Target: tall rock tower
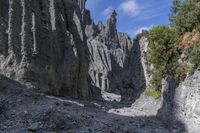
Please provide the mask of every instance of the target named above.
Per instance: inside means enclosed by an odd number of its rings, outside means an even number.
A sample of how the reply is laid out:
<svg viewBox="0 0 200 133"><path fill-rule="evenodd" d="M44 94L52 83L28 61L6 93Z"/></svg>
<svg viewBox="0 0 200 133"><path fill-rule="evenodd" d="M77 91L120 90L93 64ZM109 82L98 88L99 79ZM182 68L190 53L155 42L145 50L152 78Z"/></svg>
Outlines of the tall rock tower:
<svg viewBox="0 0 200 133"><path fill-rule="evenodd" d="M55 95L67 95L77 97L89 98L89 90L88 73L89 63L87 57L87 49L83 21L81 17L85 7L85 0L74 1L70 0L0 0L0 69L0 73L10 78L15 79L21 82L32 86L39 91L48 92Z"/></svg>
<svg viewBox="0 0 200 133"><path fill-rule="evenodd" d="M108 44L110 48L117 48L119 45L118 34L116 26L117 20L117 14L115 10L114 10L111 15L107 22L105 30L106 41L107 41L106 43Z"/></svg>

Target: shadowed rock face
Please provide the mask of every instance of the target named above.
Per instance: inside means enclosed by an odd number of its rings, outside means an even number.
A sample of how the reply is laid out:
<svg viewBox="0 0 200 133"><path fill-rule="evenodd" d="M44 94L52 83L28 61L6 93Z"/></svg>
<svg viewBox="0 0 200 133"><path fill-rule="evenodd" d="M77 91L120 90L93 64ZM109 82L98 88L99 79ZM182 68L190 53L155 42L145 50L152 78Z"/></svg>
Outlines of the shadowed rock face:
<svg viewBox="0 0 200 133"><path fill-rule="evenodd" d="M134 94L135 95L142 91L145 86L145 82L144 75L140 59L140 49L139 42L131 40L127 34L117 32L116 25L117 20L116 16L117 16L116 12L114 11L108 20L106 26L103 25L101 21L95 26L92 21L92 20L87 24L86 29L86 34L88 38L88 44L90 60L90 64L89 73L92 80L92 86L99 88L103 91L121 93L122 99L130 97L134 98Z"/></svg>
<svg viewBox="0 0 200 133"><path fill-rule="evenodd" d="M96 26L94 23L90 15L90 11L85 9L85 4L86 0L45 0L41 1L29 0L6 0L0 0L0 73L1 73L10 78L15 79L23 83L29 84L43 92L48 92L54 95L67 95L77 97L89 98L92 92L96 93L97 90L91 92L91 88L98 88L105 91L120 93L125 97L129 94L129 97L133 97L141 92L145 85L144 76L140 59L140 49L139 42L131 40L127 34L117 32L116 26L117 18L117 13L114 11L108 20L105 27L100 21Z"/></svg>
<svg viewBox="0 0 200 133"><path fill-rule="evenodd" d="M85 0L73 1L75 0L44 0L40 1L32 0L0 0L0 69L3 74L13 79L16 79L22 82L31 84L43 88L39 91L46 91L56 95L68 95L78 97L89 97L88 80L88 67L87 50L83 24L82 13L85 4Z"/></svg>

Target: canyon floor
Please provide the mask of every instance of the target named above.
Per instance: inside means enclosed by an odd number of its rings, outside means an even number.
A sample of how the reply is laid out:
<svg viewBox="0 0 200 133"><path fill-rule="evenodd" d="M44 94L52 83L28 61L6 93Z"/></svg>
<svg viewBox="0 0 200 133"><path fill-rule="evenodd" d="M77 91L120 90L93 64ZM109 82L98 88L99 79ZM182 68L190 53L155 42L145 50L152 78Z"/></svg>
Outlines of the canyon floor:
<svg viewBox="0 0 200 133"><path fill-rule="evenodd" d="M102 94L104 98L104 101L86 101L74 99L67 97L57 97L33 92L33 91L15 81L6 78L1 75L0 82L0 133L27 133L31 132L44 133L172 133L178 132L175 127L173 130L169 130L162 125L160 121L156 118L156 114L158 109L160 105L159 101L149 97L142 95L132 104L123 102L119 102L120 100L120 96L113 94L104 92Z"/></svg>

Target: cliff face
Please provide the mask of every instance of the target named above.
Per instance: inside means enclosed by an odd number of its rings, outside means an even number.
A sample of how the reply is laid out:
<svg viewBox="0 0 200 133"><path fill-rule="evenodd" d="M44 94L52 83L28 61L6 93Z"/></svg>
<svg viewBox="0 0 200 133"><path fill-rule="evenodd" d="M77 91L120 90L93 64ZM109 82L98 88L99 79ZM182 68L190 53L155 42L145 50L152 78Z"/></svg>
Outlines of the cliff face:
<svg viewBox="0 0 200 133"><path fill-rule="evenodd" d="M48 92L55 95L67 95L77 97L89 98L91 92L89 88L98 88L104 91L112 92L116 91L129 94L130 90L133 95L144 88L144 81L143 72L140 61L140 53L139 42L135 42L129 38L127 34L123 33L118 33L116 27L117 17L117 13L114 11L108 20L105 27L100 21L96 26L90 17L90 11L85 9L86 0L45 0L41 1L27 0L22 0L18 1L12 0L0 0L0 72L6 76L24 83L29 84L38 89L39 91Z"/></svg>
<svg viewBox="0 0 200 133"><path fill-rule="evenodd" d="M82 17L85 1L86 0L73 1L75 0L44 0L40 1L30 0L0 0L0 72L13 79L16 79L22 82L27 83L42 88L42 91L47 91L56 95L68 95L78 97L89 97L88 72L89 63L88 65L86 40L84 32L83 17Z"/></svg>
<svg viewBox="0 0 200 133"><path fill-rule="evenodd" d="M116 12L114 11L108 20L106 26L103 25L101 21L95 26L92 21L86 26L86 34L88 39L88 43L90 60L90 65L89 72L92 82L93 87L101 89L102 91L113 92L120 92L122 96L122 99L127 97L129 94L129 97L133 97L138 94L144 87L144 80L143 71L140 60L140 51L139 42L131 40L127 34L117 32L116 25L117 20L116 16L117 16Z"/></svg>
<svg viewBox="0 0 200 133"><path fill-rule="evenodd" d="M176 106L175 107L175 113L178 119L182 120L185 124L189 132L199 132L200 130L200 91L200 72L198 69L193 75L189 77L177 88L176 87L174 101Z"/></svg>
<svg viewBox="0 0 200 133"><path fill-rule="evenodd" d="M141 56L140 60L141 59L142 66L144 73L145 80L146 86L147 88L149 84L151 79L150 74L148 74L148 70L150 70L150 65L147 55L148 50L148 46L149 42L148 42L147 38L143 37L139 40L140 50Z"/></svg>
<svg viewBox="0 0 200 133"><path fill-rule="evenodd" d="M163 96L162 101L163 99L163 105L161 109L159 110L158 115L164 122L168 124L171 123L170 127L178 123L177 122L177 121L181 121L189 133L194 133L199 132L200 128L200 78L200 71L198 70L192 75L185 79L185 81L180 84L177 88L172 80L164 80L163 85Z"/></svg>

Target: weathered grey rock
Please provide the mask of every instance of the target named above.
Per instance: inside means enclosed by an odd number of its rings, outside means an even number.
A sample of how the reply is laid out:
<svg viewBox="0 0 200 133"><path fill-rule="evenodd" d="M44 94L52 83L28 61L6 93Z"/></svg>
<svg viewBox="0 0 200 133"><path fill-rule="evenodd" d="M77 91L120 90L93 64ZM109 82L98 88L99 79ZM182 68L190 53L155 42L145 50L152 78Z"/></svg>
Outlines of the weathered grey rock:
<svg viewBox="0 0 200 133"><path fill-rule="evenodd" d="M176 86L175 81L172 77L172 76L167 75L162 81L162 89L161 94L162 94L161 98L162 104L162 108L158 110L158 116L165 124L166 125L169 127L173 125L173 121L175 117L174 110L174 95Z"/></svg>
<svg viewBox="0 0 200 133"><path fill-rule="evenodd" d="M117 32L116 26L117 18L117 14L114 10L104 27L104 24L100 21L96 26L90 15L90 11L85 9L85 4L86 0L46 0L42 1L26 0L14 1L16 0L10 0L6 1L0 0L0 53L0 72L6 76L32 86L43 92L48 92L55 95L67 95L77 97L89 98L91 93L95 94L101 92L98 90L113 92L121 92L121 93L125 99L128 94L130 98L131 96L140 94L145 85L143 70L141 66L140 56L140 47L138 41L133 41L127 34Z"/></svg>
<svg viewBox="0 0 200 133"><path fill-rule="evenodd" d="M141 67L139 42L131 40L131 38L125 33L117 32L116 25L117 20L116 16L117 16L116 12L114 11L108 20L105 27L100 20L95 28L91 22L86 26L91 30L86 30L86 34L88 38L88 46L90 54L90 64L89 73L92 80L92 84L96 89L98 88L103 91L112 92L120 92L122 96L122 99L126 99L129 97L135 98L133 97L143 90L145 83L143 71L142 67ZM93 32L95 34L89 34Z"/></svg>
<svg viewBox="0 0 200 133"><path fill-rule="evenodd" d="M178 118L184 123L189 133L195 133L200 131L200 72L198 69L193 75L188 77L184 82L180 84L178 88L176 88L175 93L174 99L175 105L176 105L174 109L177 117Z"/></svg>
<svg viewBox="0 0 200 133"><path fill-rule="evenodd" d="M200 131L200 105L199 107L200 101L200 72L198 69L194 74L186 78L185 81L180 84L177 88L174 86L174 82L172 82L169 80L166 81L163 88L164 92L163 93L163 106L158 113L158 115L165 123L167 122L172 124L170 125L174 125L177 124L177 120L182 123L182 124L189 133L196 133Z"/></svg>
<svg viewBox="0 0 200 133"><path fill-rule="evenodd" d="M147 38L143 37L139 40L140 47L141 57L141 61L144 73L146 84L147 88L148 86L151 78L149 73L148 75L148 70L150 69L150 65L147 54L148 50L148 46L149 42L148 42Z"/></svg>
<svg viewBox="0 0 200 133"><path fill-rule="evenodd" d="M84 25L82 16L85 5L85 0L74 1L72 0L44 0L40 1L30 0L0 0L0 69L1 73L13 79L16 79L24 83L27 83L44 89L39 91L47 91L56 95L68 95L78 97L89 97L88 68L87 50L86 41L84 30Z"/></svg>
<svg viewBox="0 0 200 133"><path fill-rule="evenodd" d="M105 37L107 45L109 49L112 48L116 49L117 48L119 47L119 43L117 29L116 30L117 14L115 10L114 10L107 22L105 29Z"/></svg>

